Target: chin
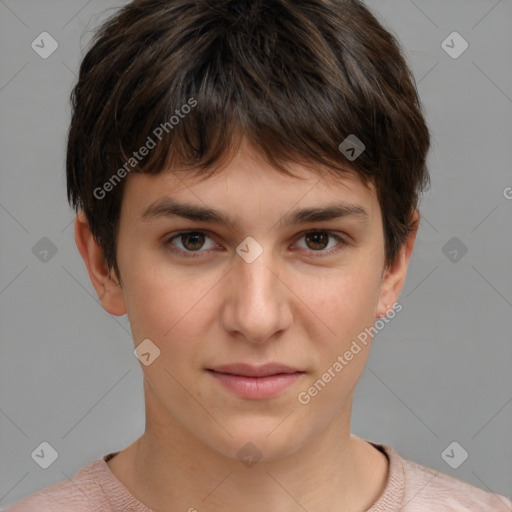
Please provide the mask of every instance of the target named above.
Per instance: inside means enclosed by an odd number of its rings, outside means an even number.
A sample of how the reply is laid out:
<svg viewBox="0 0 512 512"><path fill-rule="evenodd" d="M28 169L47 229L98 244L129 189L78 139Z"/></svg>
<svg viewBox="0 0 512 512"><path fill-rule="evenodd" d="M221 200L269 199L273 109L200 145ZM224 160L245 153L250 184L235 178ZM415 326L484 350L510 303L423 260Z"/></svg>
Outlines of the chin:
<svg viewBox="0 0 512 512"><path fill-rule="evenodd" d="M229 425L221 422L232 436L223 431L221 439L209 437L206 443L213 450L225 456L239 461L250 467L257 462L273 462L290 456L302 447L307 441L307 436L301 437L296 428L290 429L290 425L279 424L284 418L263 418L259 420L253 417L233 425Z"/></svg>

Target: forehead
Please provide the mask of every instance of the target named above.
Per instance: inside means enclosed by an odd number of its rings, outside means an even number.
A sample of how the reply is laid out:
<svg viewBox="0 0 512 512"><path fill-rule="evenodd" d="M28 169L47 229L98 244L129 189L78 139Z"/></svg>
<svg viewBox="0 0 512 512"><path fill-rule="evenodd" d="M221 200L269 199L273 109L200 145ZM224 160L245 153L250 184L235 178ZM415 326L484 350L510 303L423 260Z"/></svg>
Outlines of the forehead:
<svg viewBox="0 0 512 512"><path fill-rule="evenodd" d="M249 147L245 146L240 149L230 160L213 170L213 174L207 175L180 169L176 171L170 170L153 175L147 174L131 174L125 184L122 212L128 210L139 220L149 208L160 200L171 199L189 204L212 207L220 211L231 212L230 216L264 219L270 212L274 216L283 216L286 212L299 207L317 207L321 205L336 203L366 211L368 217L375 216L378 205L373 184L365 185L360 177L350 168L335 175L311 164L305 165L294 163L287 164L287 168L294 176L289 176L279 171Z"/></svg>

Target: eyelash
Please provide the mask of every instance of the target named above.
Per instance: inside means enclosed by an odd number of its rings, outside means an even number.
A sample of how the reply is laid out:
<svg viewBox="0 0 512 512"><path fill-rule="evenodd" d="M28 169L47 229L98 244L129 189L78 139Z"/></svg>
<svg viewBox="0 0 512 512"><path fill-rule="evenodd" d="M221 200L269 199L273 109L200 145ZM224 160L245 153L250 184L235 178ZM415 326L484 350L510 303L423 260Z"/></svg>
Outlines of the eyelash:
<svg viewBox="0 0 512 512"><path fill-rule="evenodd" d="M164 243L173 253L186 258L195 258L200 257L209 250L188 251L175 248L172 244L173 240L185 234L191 234L200 233L205 235L210 238L212 238L207 231L201 230L189 230L187 231L180 231L167 238ZM338 240L337 246L328 250L319 250L317 251L305 249L314 257L322 257L334 255L343 250L347 243L343 238L331 231L319 229L304 231L300 236L298 240L302 239L306 235L310 233L327 233L329 236Z"/></svg>

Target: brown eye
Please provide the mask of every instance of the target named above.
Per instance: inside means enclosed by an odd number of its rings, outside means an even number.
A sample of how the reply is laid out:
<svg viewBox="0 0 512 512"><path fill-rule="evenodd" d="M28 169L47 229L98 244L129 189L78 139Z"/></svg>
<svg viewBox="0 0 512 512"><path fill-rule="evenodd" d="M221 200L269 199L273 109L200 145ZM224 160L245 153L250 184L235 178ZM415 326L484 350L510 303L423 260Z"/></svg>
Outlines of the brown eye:
<svg viewBox="0 0 512 512"><path fill-rule="evenodd" d="M191 251L195 251L200 249L204 243L205 237L203 233L197 232L192 232L190 233L185 233L180 235L180 239L183 245L186 249Z"/></svg>
<svg viewBox="0 0 512 512"><path fill-rule="evenodd" d="M300 239L305 241L305 247L298 247L307 251L314 256L330 256L342 250L347 244L343 238L332 232L319 230L315 231L310 231L303 233Z"/></svg>
<svg viewBox="0 0 512 512"><path fill-rule="evenodd" d="M309 248L313 250L323 250L328 245L329 239L329 235L325 232L310 232L305 235L306 242Z"/></svg>
<svg viewBox="0 0 512 512"><path fill-rule="evenodd" d="M190 231L186 232L180 232L168 238L165 243L174 253L185 256L200 256L204 253L208 252L208 250L217 247L217 244L205 232L199 231ZM209 246L204 247L208 239L210 240Z"/></svg>

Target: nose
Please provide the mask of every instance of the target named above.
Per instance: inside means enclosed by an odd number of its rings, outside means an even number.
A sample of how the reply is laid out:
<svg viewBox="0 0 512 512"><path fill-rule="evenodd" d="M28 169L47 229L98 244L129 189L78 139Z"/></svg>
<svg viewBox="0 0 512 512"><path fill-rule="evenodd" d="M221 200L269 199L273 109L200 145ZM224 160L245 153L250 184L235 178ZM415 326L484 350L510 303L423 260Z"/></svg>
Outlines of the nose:
<svg viewBox="0 0 512 512"><path fill-rule="evenodd" d="M270 251L263 250L262 254L255 260L249 263L241 257L237 257L234 262L234 266L227 277L226 295L221 318L223 328L232 335L254 344L262 344L274 338L292 325L293 319L292 305L293 295L289 288L290 284L285 282L279 275L279 263L272 256Z"/></svg>

